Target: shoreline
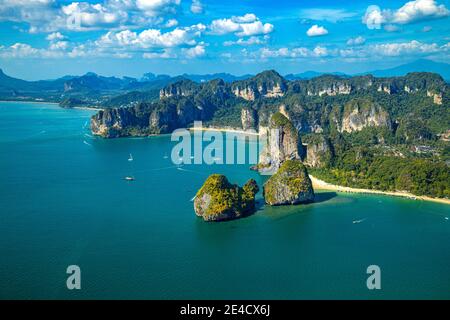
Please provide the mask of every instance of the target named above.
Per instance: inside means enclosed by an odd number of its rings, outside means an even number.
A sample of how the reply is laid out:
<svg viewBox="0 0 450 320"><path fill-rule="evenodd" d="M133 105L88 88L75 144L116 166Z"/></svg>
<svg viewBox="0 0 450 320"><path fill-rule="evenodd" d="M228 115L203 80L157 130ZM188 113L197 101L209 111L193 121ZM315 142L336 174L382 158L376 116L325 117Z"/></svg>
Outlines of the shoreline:
<svg viewBox="0 0 450 320"><path fill-rule="evenodd" d="M417 196L413 194L407 192L393 191L385 191L370 189L354 188L336 185L328 183L313 176L309 175L314 189L321 190L327 190L334 191L351 193L372 194L376 194L392 196L407 198L411 200L418 200L429 201L444 204L450 205L450 199L439 198L435 198L426 196Z"/></svg>
<svg viewBox="0 0 450 320"><path fill-rule="evenodd" d="M37 101L29 100L0 100L0 103L24 103L43 104L47 104L59 106L62 109L71 110L69 109L88 110L92 110L97 111L104 110L104 108L88 107L75 107L67 108L61 107L59 103L55 102Z"/></svg>
<svg viewBox="0 0 450 320"><path fill-rule="evenodd" d="M65 108L61 107L62 109L66 109L68 110L72 109L83 110L89 110L98 111L105 110L102 108L86 107L79 107Z"/></svg>
<svg viewBox="0 0 450 320"><path fill-rule="evenodd" d="M13 103L29 103L42 104L46 104L59 105L59 103L55 102L38 101L28 100L0 100L0 102Z"/></svg>
<svg viewBox="0 0 450 320"><path fill-rule="evenodd" d="M246 135L253 135L257 136L261 135L257 132L253 131L247 131L234 129L228 128L222 128L208 127L204 127L198 128L192 127L187 129L190 131L213 131L224 132L241 134Z"/></svg>

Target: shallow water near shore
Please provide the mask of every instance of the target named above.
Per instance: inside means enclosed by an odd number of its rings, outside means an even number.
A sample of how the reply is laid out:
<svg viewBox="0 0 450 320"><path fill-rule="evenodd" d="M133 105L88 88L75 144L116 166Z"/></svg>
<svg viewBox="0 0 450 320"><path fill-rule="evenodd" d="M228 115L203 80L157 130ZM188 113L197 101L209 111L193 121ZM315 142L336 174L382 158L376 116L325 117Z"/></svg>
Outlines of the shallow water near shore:
<svg viewBox="0 0 450 320"><path fill-rule="evenodd" d="M89 118L94 112L90 110L66 110L54 105L0 102L0 109L0 204L0 298L40 299L67 298L247 299L380 298L427 298L450 299L450 220L450 206L387 196L350 194L323 191L317 192L317 202L302 206L266 207L258 194L258 213L244 219L222 223L206 223L195 216L191 199L210 173L223 173L232 182L242 184L253 177L261 187L265 178L248 169L249 165L195 165L175 166L170 159L173 144L169 136L108 140L92 137L89 128ZM69 292L66 287L66 267L75 264L81 267L82 290ZM371 291L366 288L366 270L369 265L378 265L381 269L381 290ZM125 182L123 177L133 175L137 181ZM127 161L131 152L135 161Z"/></svg>

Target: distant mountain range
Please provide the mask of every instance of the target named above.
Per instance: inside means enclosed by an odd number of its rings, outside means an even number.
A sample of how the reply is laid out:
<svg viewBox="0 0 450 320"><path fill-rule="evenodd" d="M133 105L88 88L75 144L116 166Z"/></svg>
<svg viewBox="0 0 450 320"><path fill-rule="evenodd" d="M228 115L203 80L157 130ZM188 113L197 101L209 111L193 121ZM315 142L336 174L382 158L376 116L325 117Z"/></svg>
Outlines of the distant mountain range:
<svg viewBox="0 0 450 320"><path fill-rule="evenodd" d="M450 82L450 64L436 62L429 60L424 59L420 59L410 63L405 64L395 67L387 69L368 71L370 72L347 74L339 72L325 72L307 71L302 73L296 74L289 74L284 77L289 80L305 79L309 79L314 78L320 76L324 74L330 74L345 77L360 75L366 75L370 74L376 77L384 77L403 76L411 72L430 72L439 74L448 82Z"/></svg>
<svg viewBox="0 0 450 320"><path fill-rule="evenodd" d="M384 77L401 76L405 75L410 72L430 72L439 74L448 82L450 82L450 64L436 62L429 60L424 59L420 59L410 63L387 69L381 70L375 70L370 72L360 73L363 74L371 74L376 77Z"/></svg>
<svg viewBox="0 0 450 320"><path fill-rule="evenodd" d="M199 83L207 82L216 79L221 79L227 83L249 79L252 75L237 76L227 73L220 73L199 75L195 74L183 74L178 76L158 75L151 73L145 73L140 79L129 77L104 77L91 72L81 76L65 76L59 79L51 80L28 81L15 78L7 75L0 68L0 99L7 100L28 100L61 102L67 99L75 99L75 101L83 101L87 104L101 104L114 105L119 101L124 103L146 101L151 98L156 100L159 96L159 90L173 83L186 79ZM350 75L338 72L326 73L311 71L295 74L289 74L283 77L287 80L306 80L318 77L325 74L329 74L343 78L347 78L351 76L371 74L377 77L403 76L410 72L424 71L438 73L448 82L450 78L450 64L436 62L423 59L393 68ZM126 95L124 99L112 99Z"/></svg>

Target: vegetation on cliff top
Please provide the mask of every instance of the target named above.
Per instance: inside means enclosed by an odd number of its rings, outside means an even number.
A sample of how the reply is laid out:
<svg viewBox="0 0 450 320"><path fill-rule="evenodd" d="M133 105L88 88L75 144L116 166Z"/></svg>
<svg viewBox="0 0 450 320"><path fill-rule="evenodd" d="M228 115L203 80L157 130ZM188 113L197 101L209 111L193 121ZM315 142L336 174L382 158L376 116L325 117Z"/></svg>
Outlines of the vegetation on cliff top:
<svg viewBox="0 0 450 320"><path fill-rule="evenodd" d="M266 203L271 205L290 204L312 201L314 197L314 194L311 181L309 177L306 169L300 160L286 160L272 177L264 184L264 196Z"/></svg>
<svg viewBox="0 0 450 320"><path fill-rule="evenodd" d="M194 203L194 208L197 215L202 217L207 221L216 221L227 220L237 218L251 214L255 211L255 196L259 189L255 181L251 179L242 187L230 183L224 175L216 174L211 174L206 180L203 185L199 190L196 195Z"/></svg>

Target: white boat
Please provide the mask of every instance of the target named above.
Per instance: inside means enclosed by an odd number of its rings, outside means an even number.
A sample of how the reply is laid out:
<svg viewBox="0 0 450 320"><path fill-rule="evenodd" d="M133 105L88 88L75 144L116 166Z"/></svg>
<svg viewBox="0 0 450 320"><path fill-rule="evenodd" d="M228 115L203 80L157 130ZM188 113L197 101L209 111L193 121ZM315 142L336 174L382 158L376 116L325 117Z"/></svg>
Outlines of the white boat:
<svg viewBox="0 0 450 320"><path fill-rule="evenodd" d="M133 157L131 153L130 154L128 160L129 162L133 161Z"/></svg>
<svg viewBox="0 0 450 320"><path fill-rule="evenodd" d="M136 179L134 177L128 176L124 178L126 181L133 181Z"/></svg>

